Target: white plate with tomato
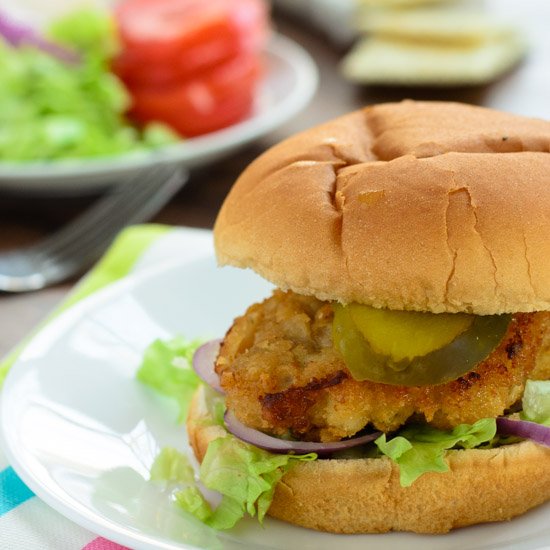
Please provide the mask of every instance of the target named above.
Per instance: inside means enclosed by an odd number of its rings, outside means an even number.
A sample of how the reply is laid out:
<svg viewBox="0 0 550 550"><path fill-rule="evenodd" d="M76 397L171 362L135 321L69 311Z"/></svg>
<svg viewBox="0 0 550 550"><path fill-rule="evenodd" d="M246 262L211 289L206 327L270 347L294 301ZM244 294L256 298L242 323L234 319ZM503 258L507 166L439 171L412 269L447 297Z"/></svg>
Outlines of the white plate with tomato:
<svg viewBox="0 0 550 550"><path fill-rule="evenodd" d="M41 126L34 131L35 139L53 136L54 144L21 140L5 148L0 134L0 190L49 193L90 191L114 183L131 182L142 169L161 164L182 164L189 168L206 164L271 131L297 114L310 100L317 86L317 68L308 53L290 39L269 31L268 11L263 0L216 0L205 2L194 0L121 0L108 15L116 32L117 52L105 62L108 80L114 75L127 98L126 103L115 97L121 120L128 127L121 130L124 139L132 132L138 141L147 125L160 123L172 133L172 138L153 146L125 145L118 151L119 141L100 143L110 138L109 131L93 152L80 153L84 146L73 146L71 140L79 131L83 136L100 130L102 114L110 107L98 106L87 126L63 112L64 102L51 100L51 93L30 123L41 123L40 117L45 117L49 125L46 130ZM43 31L21 45L16 21L13 42L9 33L3 37L9 48L0 47L0 64L6 51L14 52L20 47L42 49L38 55L60 72L59 82L65 73L71 75L89 60L81 51L72 49L84 41L77 26L86 16L81 14L74 21L64 20L54 31L55 47L47 46L53 34ZM25 119L21 116L21 121L9 135L25 134ZM53 61L59 45L70 52ZM90 104L98 105L97 91ZM101 20L89 26L102 26ZM107 45L99 54L106 55ZM72 98L65 92L68 104ZM17 158L9 158L14 150Z"/></svg>

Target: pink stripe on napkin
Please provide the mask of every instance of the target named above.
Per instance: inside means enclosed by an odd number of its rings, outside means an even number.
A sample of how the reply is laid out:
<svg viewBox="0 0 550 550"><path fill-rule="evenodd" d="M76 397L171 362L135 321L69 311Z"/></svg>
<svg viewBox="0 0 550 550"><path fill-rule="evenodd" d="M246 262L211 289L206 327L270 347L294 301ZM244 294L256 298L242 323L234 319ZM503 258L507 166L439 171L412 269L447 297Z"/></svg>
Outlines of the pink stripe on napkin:
<svg viewBox="0 0 550 550"><path fill-rule="evenodd" d="M101 537L98 537L86 545L82 550L130 550L130 549L108 540Z"/></svg>

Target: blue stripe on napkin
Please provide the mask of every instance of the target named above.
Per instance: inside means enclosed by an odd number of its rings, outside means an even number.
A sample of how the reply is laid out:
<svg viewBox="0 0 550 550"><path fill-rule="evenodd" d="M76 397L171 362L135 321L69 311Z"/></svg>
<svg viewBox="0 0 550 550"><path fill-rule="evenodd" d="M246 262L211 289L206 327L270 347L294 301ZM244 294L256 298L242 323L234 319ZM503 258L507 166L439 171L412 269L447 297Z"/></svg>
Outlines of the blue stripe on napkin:
<svg viewBox="0 0 550 550"><path fill-rule="evenodd" d="M0 516L15 508L30 498L34 496L34 494L22 481L11 467L9 467L0 472Z"/></svg>

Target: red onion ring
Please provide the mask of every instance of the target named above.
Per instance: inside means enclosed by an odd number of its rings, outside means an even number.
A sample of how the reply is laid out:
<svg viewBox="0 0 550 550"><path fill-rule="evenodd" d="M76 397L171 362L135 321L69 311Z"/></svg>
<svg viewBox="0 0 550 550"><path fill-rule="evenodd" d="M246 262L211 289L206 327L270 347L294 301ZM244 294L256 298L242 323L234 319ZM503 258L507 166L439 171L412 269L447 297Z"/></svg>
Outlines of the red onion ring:
<svg viewBox="0 0 550 550"><path fill-rule="evenodd" d="M214 339L200 346L195 352L192 362L193 368L198 376L208 385L218 392L223 394L225 393L221 387L219 377L214 368L216 360L222 340L220 339Z"/></svg>
<svg viewBox="0 0 550 550"><path fill-rule="evenodd" d="M352 448L372 441L382 434L377 432L342 441L325 443L294 441L285 440L270 436L259 431L248 427L238 421L232 412L226 410L224 418L228 431L238 438L257 447L276 453L292 454L304 454L312 452L322 456L338 451ZM219 378L214 368L222 339L214 339L204 344L197 349L193 357L193 368L199 377L208 385L220 393L225 393L221 387Z"/></svg>
<svg viewBox="0 0 550 550"><path fill-rule="evenodd" d="M246 426L239 421L231 411L226 410L224 417L226 427L230 433L239 439L255 446L274 453L297 454L316 453L321 456L333 453L334 452L352 448L372 441L382 434L380 432L376 432L343 441L322 443L315 442L293 441L285 440L270 436L262 432Z"/></svg>
<svg viewBox="0 0 550 550"><path fill-rule="evenodd" d="M550 447L550 427L533 422L513 419L506 417L500 417L496 419L497 426L497 430L500 435L506 435L515 436L531 440L545 446Z"/></svg>

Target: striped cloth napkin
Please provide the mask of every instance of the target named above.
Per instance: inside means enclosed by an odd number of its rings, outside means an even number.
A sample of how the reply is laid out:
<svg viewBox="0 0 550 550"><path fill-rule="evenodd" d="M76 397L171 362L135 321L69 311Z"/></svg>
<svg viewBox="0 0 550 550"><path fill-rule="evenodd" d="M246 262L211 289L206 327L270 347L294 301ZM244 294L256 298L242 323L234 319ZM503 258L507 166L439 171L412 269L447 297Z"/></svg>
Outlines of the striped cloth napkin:
<svg viewBox="0 0 550 550"><path fill-rule="evenodd" d="M125 550L123 546L102 538L70 521L40 500L21 480L10 466L0 447L0 550ZM44 323L92 293L130 274L173 257L176 249L178 254L187 257L209 255L212 249L211 233L204 230L151 225L132 226L122 232L102 259L78 285ZM0 364L0 385L25 345L25 340Z"/></svg>

